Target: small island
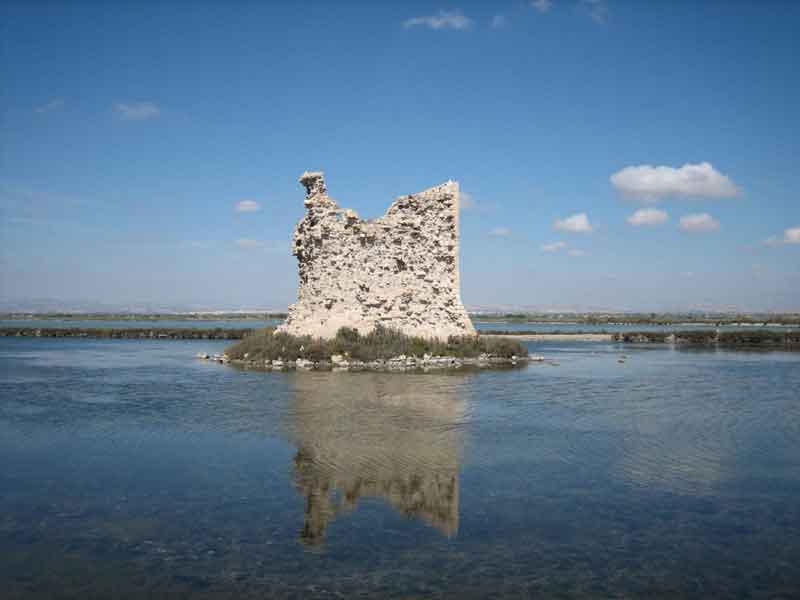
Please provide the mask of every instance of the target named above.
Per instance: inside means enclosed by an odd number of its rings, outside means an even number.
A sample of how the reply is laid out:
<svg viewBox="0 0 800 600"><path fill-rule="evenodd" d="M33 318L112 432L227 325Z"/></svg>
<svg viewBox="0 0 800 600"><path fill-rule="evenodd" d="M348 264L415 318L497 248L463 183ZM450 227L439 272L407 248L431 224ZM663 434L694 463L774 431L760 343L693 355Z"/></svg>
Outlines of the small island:
<svg viewBox="0 0 800 600"><path fill-rule="evenodd" d="M376 370L403 370L456 368L467 366L482 368L517 365L529 361L527 347L515 340L486 336L451 336L445 340L407 335L397 330L376 326L370 333L363 335L354 328L342 327L332 339L308 336L297 336L269 328L252 333L227 349L223 355L215 357L203 354L200 358L217 360L239 366L269 370L297 369Z"/></svg>
<svg viewBox="0 0 800 600"><path fill-rule="evenodd" d="M381 219L363 220L351 209L343 209L329 196L323 172L305 172L299 180L306 190L304 203L307 213L295 229L293 254L297 257L299 274L298 302L290 307L285 321L276 329L268 328L246 337L226 351L218 360L248 367L264 368L401 370L477 366L515 365L529 357L526 347L517 340L478 336L461 300L459 269L459 185L454 180L417 194L399 197Z"/></svg>

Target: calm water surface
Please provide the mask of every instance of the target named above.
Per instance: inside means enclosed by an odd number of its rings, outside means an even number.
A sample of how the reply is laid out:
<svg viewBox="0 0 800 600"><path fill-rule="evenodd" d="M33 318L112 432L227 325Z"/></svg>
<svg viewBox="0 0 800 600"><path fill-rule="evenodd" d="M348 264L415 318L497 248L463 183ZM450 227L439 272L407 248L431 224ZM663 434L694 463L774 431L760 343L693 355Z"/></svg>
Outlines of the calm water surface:
<svg viewBox="0 0 800 600"><path fill-rule="evenodd" d="M220 351L226 344L209 342L43 339L0 339L0 587L5 598L293 597L297 598L708 597L791 598L800 590L800 354L624 349L604 344L543 344L531 347L550 361L511 371L411 374L251 372L195 361L197 351Z"/></svg>

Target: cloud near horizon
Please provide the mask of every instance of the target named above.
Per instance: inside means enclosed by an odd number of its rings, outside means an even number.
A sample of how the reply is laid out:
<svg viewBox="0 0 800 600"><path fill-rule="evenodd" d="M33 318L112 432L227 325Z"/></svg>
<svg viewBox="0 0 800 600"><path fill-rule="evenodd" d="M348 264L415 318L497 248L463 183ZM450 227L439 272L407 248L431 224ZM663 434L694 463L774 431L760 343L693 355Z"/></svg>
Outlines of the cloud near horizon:
<svg viewBox="0 0 800 600"><path fill-rule="evenodd" d="M257 201L251 200L242 200L235 205L235 211L238 213L250 213L259 211L261 209L261 205Z"/></svg>
<svg viewBox="0 0 800 600"><path fill-rule="evenodd" d="M492 17L490 21L490 27L493 29L498 29L503 28L507 24L507 20L505 16L501 14L497 14Z"/></svg>
<svg viewBox="0 0 800 600"><path fill-rule="evenodd" d="M459 206L461 210L471 210L476 208L477 204L472 194L468 192L460 191Z"/></svg>
<svg viewBox="0 0 800 600"><path fill-rule="evenodd" d="M554 227L556 230L574 233L591 233L593 228L589 221L588 217L586 213L578 213L563 219L557 219L554 223Z"/></svg>
<svg viewBox="0 0 800 600"><path fill-rule="evenodd" d="M65 105L65 101L61 98L57 98L50 101L43 105L39 106L34 109L34 112L41 114L48 113L57 110L61 108Z"/></svg>
<svg viewBox="0 0 800 600"><path fill-rule="evenodd" d="M628 223L634 226L653 226L666 223L669 219L667 212L653 208L647 208L635 211L627 220Z"/></svg>
<svg viewBox="0 0 800 600"><path fill-rule="evenodd" d="M565 251L570 257L581 257L586 256L586 252L580 249L574 248L570 248L566 241L559 241L541 245L540 248L543 252L554 253Z"/></svg>
<svg viewBox="0 0 800 600"><path fill-rule="evenodd" d="M240 238L235 241L235 244L239 247L245 249L252 249L261 247L265 244L262 241L254 239L248 238Z"/></svg>
<svg viewBox="0 0 800 600"><path fill-rule="evenodd" d="M680 218L680 228L684 231L692 233L701 233L717 231L720 227L720 223L709 214L707 213L699 213L686 215Z"/></svg>
<svg viewBox="0 0 800 600"><path fill-rule="evenodd" d="M604 24L607 22L609 9L606 0L579 0L579 6L591 19L593 21L598 24Z"/></svg>
<svg viewBox="0 0 800 600"><path fill-rule="evenodd" d="M704 162L696 164L685 164L680 168L646 165L628 166L610 176L610 182L623 196L649 201L655 201L662 198L677 197L730 198L740 195L741 191L729 177L718 172L711 163Z"/></svg>
<svg viewBox="0 0 800 600"><path fill-rule="evenodd" d="M800 244L800 227L786 229L784 233L784 243L789 244Z"/></svg>
<svg viewBox="0 0 800 600"><path fill-rule="evenodd" d="M549 11L552 7L552 0L531 0L530 3L531 6L540 13L545 13Z"/></svg>
<svg viewBox="0 0 800 600"><path fill-rule="evenodd" d="M489 235L496 237L508 237L511 233L511 229L504 227L496 227L489 232Z"/></svg>
<svg viewBox="0 0 800 600"><path fill-rule="evenodd" d="M768 246L789 245L800 245L800 227L792 227L784 230L783 238L779 238L776 236L772 236L763 242Z"/></svg>
<svg viewBox="0 0 800 600"><path fill-rule="evenodd" d="M545 244L541 245L541 250L545 252L556 252L560 250L565 249L567 246L566 242L562 241L558 241L553 243Z"/></svg>
<svg viewBox="0 0 800 600"><path fill-rule="evenodd" d="M161 112L160 108L155 104L151 102L143 102L134 104L120 103L115 104L113 110L123 120L139 121L153 119L159 117Z"/></svg>
<svg viewBox="0 0 800 600"><path fill-rule="evenodd" d="M448 11L444 10L440 10L438 15L423 16L410 18L402 23L405 28L410 28L419 26L435 30L451 29L453 30L462 31L470 29L473 23L472 19L466 16L459 10Z"/></svg>

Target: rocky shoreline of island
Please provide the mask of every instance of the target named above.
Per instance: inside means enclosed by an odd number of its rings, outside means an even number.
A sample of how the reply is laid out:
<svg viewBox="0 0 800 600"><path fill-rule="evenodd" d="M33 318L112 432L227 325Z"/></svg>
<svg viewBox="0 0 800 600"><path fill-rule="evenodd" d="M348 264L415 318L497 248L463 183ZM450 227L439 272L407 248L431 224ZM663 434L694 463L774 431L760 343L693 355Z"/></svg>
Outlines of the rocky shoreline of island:
<svg viewBox="0 0 800 600"><path fill-rule="evenodd" d="M331 371L335 372L364 371L387 371L400 372L462 369L466 368L481 369L514 368L532 362L545 362L544 357L539 355L514 355L507 357L485 354L474 357L442 356L424 355L420 357L400 355L385 359L377 359L366 361L351 358L344 355L333 355L326 359L314 360L301 358L293 359L254 359L246 358L232 359L226 354L216 354L198 353L197 358L204 361L214 362L248 370L273 371Z"/></svg>

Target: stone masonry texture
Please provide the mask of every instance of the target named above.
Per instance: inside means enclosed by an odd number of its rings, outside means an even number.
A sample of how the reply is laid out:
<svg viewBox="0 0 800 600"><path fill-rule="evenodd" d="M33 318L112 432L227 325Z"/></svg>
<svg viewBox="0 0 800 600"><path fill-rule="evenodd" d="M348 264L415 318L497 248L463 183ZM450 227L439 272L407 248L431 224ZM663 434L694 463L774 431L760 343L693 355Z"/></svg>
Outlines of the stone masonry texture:
<svg viewBox="0 0 800 600"><path fill-rule="evenodd" d="M334 337L341 327L354 327L364 335L379 325L399 330L408 335L445 339L450 336L475 335L475 330L460 299L459 260L459 184L451 181L423 192L399 197L382 218L363 221L353 210L341 208L328 194L323 172L306 173L299 179L306 189L305 216L296 227L293 254L298 258L300 283L297 303L289 307L288 318L277 330L293 334L327 338Z"/></svg>

